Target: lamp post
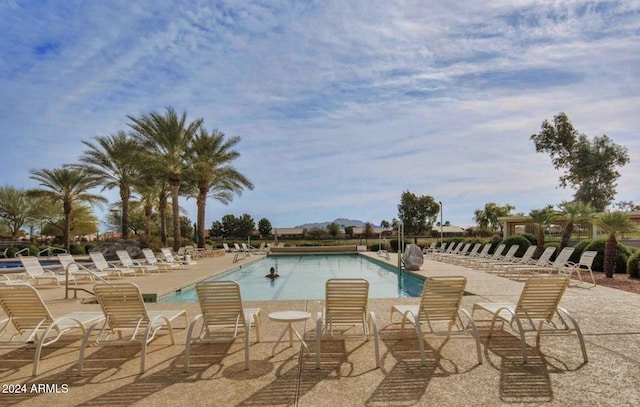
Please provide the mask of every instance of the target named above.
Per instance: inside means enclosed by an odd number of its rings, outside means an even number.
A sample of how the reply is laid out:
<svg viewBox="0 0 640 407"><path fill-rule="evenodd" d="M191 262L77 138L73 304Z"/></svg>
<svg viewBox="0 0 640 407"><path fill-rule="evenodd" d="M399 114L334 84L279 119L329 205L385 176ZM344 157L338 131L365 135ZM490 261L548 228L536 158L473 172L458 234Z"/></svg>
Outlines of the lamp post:
<svg viewBox="0 0 640 407"><path fill-rule="evenodd" d="M443 205L441 201L438 201L440 208L440 247L442 247L443 241Z"/></svg>

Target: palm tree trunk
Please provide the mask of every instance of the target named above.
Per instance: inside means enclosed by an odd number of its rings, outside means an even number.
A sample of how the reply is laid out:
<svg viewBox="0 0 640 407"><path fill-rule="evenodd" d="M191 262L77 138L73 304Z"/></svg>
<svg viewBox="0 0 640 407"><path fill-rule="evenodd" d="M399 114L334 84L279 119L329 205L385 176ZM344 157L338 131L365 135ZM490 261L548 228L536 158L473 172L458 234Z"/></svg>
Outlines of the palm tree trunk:
<svg viewBox="0 0 640 407"><path fill-rule="evenodd" d="M165 247L167 246L167 234L166 219L167 197L163 192L159 198L159 204L160 228L160 233L162 246Z"/></svg>
<svg viewBox="0 0 640 407"><path fill-rule="evenodd" d="M563 233L559 248L560 252L562 250L569 245L570 238L572 234L574 227L574 226L573 222L568 222L565 227Z"/></svg>
<svg viewBox="0 0 640 407"><path fill-rule="evenodd" d="M536 242L537 246L533 256L536 259L540 257L545 249L544 246L545 240L543 227L541 225L536 227Z"/></svg>
<svg viewBox="0 0 640 407"><path fill-rule="evenodd" d="M205 215L206 201L207 191L200 189L199 193L197 197L197 222L198 244L198 248L205 248L205 239L204 235L205 223Z"/></svg>
<svg viewBox="0 0 640 407"><path fill-rule="evenodd" d="M145 202L144 208L145 218L145 234L148 242L151 236L151 220L153 208L153 206L152 201L148 200L146 201Z"/></svg>
<svg viewBox="0 0 640 407"><path fill-rule="evenodd" d="M126 188L120 190L122 211L121 216L121 239L128 239L129 229L129 205L130 191Z"/></svg>
<svg viewBox="0 0 640 407"><path fill-rule="evenodd" d="M171 185L172 195L172 201L173 223L173 250L177 252L180 247L181 243L180 219L179 216L179 183Z"/></svg>
<svg viewBox="0 0 640 407"><path fill-rule="evenodd" d="M614 233L610 235L606 242L605 248L604 267L604 271L607 278L613 278L615 270L615 261L617 249L617 241Z"/></svg>
<svg viewBox="0 0 640 407"><path fill-rule="evenodd" d="M71 216L72 206L71 202L64 202L63 205L64 216L64 220L63 241L65 250L70 254L70 240L71 220Z"/></svg>

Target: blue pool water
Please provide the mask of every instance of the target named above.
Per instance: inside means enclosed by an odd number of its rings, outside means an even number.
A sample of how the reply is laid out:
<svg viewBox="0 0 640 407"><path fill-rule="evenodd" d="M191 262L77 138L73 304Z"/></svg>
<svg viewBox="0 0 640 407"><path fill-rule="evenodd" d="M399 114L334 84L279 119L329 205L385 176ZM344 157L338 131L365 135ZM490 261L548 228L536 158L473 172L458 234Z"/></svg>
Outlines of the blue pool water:
<svg viewBox="0 0 640 407"><path fill-rule="evenodd" d="M396 270L379 265L363 256L355 255L312 255L290 256L273 256L264 258L259 261L216 277L211 280L235 280L240 284L242 299L246 301L305 299L324 299L325 285L326 280L332 278L364 278L370 282L370 298L387 298L420 297L424 280L403 273L399 276ZM162 302L182 302L197 301L195 289L186 289L179 293L161 299ZM275 267L280 277L274 280L265 277L271 267Z"/></svg>
<svg viewBox="0 0 640 407"><path fill-rule="evenodd" d="M19 261L4 261L0 262L0 269L4 269L21 268L23 267L21 262ZM60 265L59 261L53 260L41 260L40 262L42 266L51 266Z"/></svg>

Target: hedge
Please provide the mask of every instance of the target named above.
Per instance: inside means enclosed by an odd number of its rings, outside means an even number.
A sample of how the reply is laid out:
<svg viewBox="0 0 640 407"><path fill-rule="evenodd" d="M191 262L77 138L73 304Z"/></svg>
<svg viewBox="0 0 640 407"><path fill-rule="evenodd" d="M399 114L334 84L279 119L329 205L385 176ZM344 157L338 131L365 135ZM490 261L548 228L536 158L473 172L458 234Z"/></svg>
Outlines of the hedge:
<svg viewBox="0 0 640 407"><path fill-rule="evenodd" d="M573 246L574 250L569 260L570 261L574 263L578 263L581 256L585 249L592 241L591 239L586 239L580 241Z"/></svg>
<svg viewBox="0 0 640 407"><path fill-rule="evenodd" d="M590 244L586 246L585 251L597 251L598 253L595 258L592 267L593 271L604 271L604 255L606 242L605 238L594 239ZM618 243L617 247L615 265L615 273L627 273L627 262L631 251L624 244Z"/></svg>
<svg viewBox="0 0 640 407"><path fill-rule="evenodd" d="M636 250L629 258L627 264L627 271L630 277L633 278L640 278L640 250Z"/></svg>
<svg viewBox="0 0 640 407"><path fill-rule="evenodd" d="M505 244L506 247L505 252L508 251L511 246L515 245L519 245L519 247L515 254L515 257L522 257L527 249L530 247L531 243L525 238L519 235L515 235L507 238L501 241L501 244Z"/></svg>

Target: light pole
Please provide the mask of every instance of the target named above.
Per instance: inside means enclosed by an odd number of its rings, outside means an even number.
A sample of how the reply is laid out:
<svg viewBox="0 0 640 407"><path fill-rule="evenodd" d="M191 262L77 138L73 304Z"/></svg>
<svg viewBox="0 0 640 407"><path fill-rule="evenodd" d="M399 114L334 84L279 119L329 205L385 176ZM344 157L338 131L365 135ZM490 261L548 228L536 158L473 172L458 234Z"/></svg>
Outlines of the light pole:
<svg viewBox="0 0 640 407"><path fill-rule="evenodd" d="M440 208L440 247L442 247L443 241L443 205L441 201L438 201Z"/></svg>

